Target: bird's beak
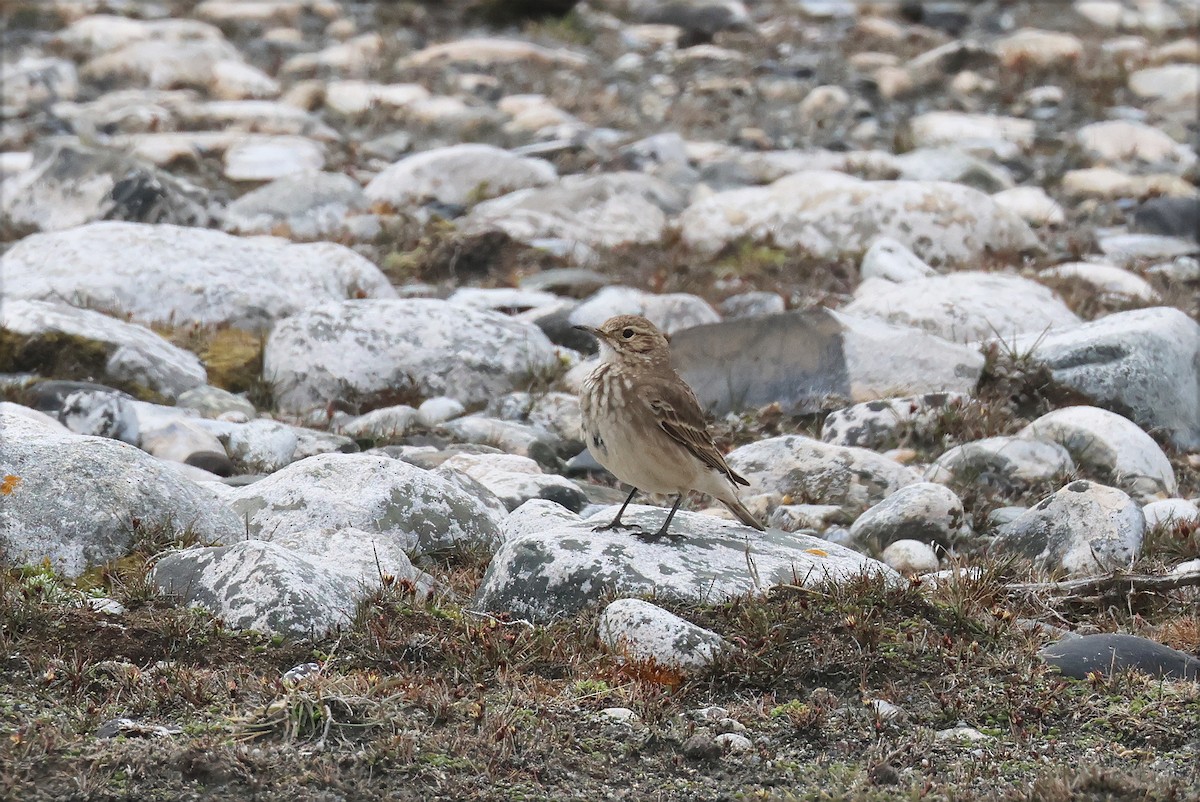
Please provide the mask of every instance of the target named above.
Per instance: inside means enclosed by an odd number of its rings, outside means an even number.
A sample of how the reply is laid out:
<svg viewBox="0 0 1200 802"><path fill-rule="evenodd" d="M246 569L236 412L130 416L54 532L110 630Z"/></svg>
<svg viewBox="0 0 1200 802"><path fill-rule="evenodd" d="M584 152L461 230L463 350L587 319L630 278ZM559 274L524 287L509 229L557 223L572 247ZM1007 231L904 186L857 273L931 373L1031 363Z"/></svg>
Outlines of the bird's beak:
<svg viewBox="0 0 1200 802"><path fill-rule="evenodd" d="M603 334L598 329L584 325L575 325L573 328L591 335L598 339L603 339Z"/></svg>

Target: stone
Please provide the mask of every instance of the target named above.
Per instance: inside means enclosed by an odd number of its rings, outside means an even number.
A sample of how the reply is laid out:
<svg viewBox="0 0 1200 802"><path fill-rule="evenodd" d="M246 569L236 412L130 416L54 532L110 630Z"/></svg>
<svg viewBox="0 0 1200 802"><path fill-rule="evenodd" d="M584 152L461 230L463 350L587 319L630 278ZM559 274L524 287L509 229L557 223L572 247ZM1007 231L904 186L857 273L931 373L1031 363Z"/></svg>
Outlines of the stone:
<svg viewBox="0 0 1200 802"><path fill-rule="evenodd" d="M1027 149L1033 145L1036 124L1031 120L986 114L976 114L952 111L930 111L913 118L909 124L913 147L969 146L973 143L991 143L996 142L1013 145L1020 149Z"/></svg>
<svg viewBox="0 0 1200 802"><path fill-rule="evenodd" d="M53 432L61 434L67 434L71 431L54 417L34 408L6 401L0 401L0 413L21 417L46 427Z"/></svg>
<svg viewBox="0 0 1200 802"><path fill-rule="evenodd" d="M346 247L330 243L294 244L272 237L240 238L219 232L175 226L116 222L97 222L63 231L31 235L19 241L0 258L0 280L8 299L69 299L74 304L126 315L141 323L227 325L254 330L266 328L275 320L326 300L362 297L388 298L395 292L381 270Z"/></svg>
<svg viewBox="0 0 1200 802"><path fill-rule="evenodd" d="M364 77L370 74L377 74L381 67L381 58L384 47L383 36L373 31L346 40L335 42L315 53L300 53L288 59L280 68L280 74L292 76L329 75L341 77Z"/></svg>
<svg viewBox="0 0 1200 802"><path fill-rule="evenodd" d="M711 305L698 296L686 293L655 294L625 286L611 286L604 288L574 308L568 317L570 324L598 327L611 317L623 314L637 314L646 317L668 336L682 330L719 321L720 316Z"/></svg>
<svg viewBox="0 0 1200 802"><path fill-rule="evenodd" d="M1129 199L1144 200L1162 196L1184 198L1197 196L1197 189L1182 177L1172 174L1131 175L1111 167L1094 167L1068 171L1062 177L1060 188L1061 193L1074 200L1092 199L1101 200L1116 200Z"/></svg>
<svg viewBox="0 0 1200 802"><path fill-rule="evenodd" d="M1160 428L1176 447L1184 450L1200 448L1200 324L1181 311L1167 306L1115 313L1073 328L1027 335L1010 344L1015 354L1028 352L1034 364L1046 365L1054 381L1083 395L1094 404L1126 416L1144 428Z"/></svg>
<svg viewBox="0 0 1200 802"><path fill-rule="evenodd" d="M0 476L6 476L4 502L0 507L0 546L16 565L38 564L46 560L56 572L75 578L89 569L125 556L143 534L159 532L188 533L200 542L231 541L242 535L243 527L237 515L208 491L176 474L162 462L132 446L114 440L63 433L27 417L0 411L0 429L4 434L4 447L0 452Z"/></svg>
<svg viewBox="0 0 1200 802"><path fill-rule="evenodd" d="M1120 633L1103 633L1082 636L1074 635L1043 647L1038 653L1039 657L1049 665L1056 668L1065 676L1082 680L1094 672L1105 677L1118 672L1135 671L1157 678L1200 680L1200 660L1188 654L1142 637Z"/></svg>
<svg viewBox="0 0 1200 802"><path fill-rule="evenodd" d="M334 235L345 230L347 215L367 208L367 203L362 188L356 180L343 173L309 172L282 177L243 195L228 206L224 214L224 230L240 234L272 234L283 228L291 238L311 240Z"/></svg>
<svg viewBox="0 0 1200 802"><path fill-rule="evenodd" d="M916 541L922 544L933 542L945 547L952 546L963 525L964 515L962 502L954 492L942 485L929 482L920 482L902 487L860 515L850 529L850 534L859 542L875 550L884 552L884 561L901 571L894 562L887 557L887 547L898 541ZM927 570L936 570L937 562L935 555L933 568Z"/></svg>
<svg viewBox="0 0 1200 802"><path fill-rule="evenodd" d="M1148 282L1130 271L1112 265L1090 262L1073 262L1054 266L1040 271L1038 275L1040 279L1058 282L1077 282L1087 285L1102 299L1114 302L1139 302L1153 304L1161 302L1159 294Z"/></svg>
<svg viewBox="0 0 1200 802"><path fill-rule="evenodd" d="M738 294L725 299L719 306L720 315L724 318L731 319L764 317L782 313L786 311L786 301L779 293L766 291L753 291Z"/></svg>
<svg viewBox="0 0 1200 802"><path fill-rule="evenodd" d="M384 440L401 438L417 421L417 410L408 405L402 404L380 408L358 416L335 417L332 424L338 432L359 439Z"/></svg>
<svg viewBox="0 0 1200 802"><path fill-rule="evenodd" d="M79 79L74 63L65 59L49 57L25 56L7 64L0 81L0 107L6 120L24 116L42 107L58 101L73 100L79 92Z"/></svg>
<svg viewBox="0 0 1200 802"><path fill-rule="evenodd" d="M1031 28L1023 28L997 40L993 45L1003 68L1020 70L1037 69L1069 69L1083 56L1084 46L1080 39L1069 33Z"/></svg>
<svg viewBox="0 0 1200 802"><path fill-rule="evenodd" d="M1085 125L1075 132L1076 141L1090 164L1130 165L1167 170L1171 172L1183 172L1197 163L1197 156L1191 149L1177 142L1161 130L1145 124L1126 120L1108 120Z"/></svg>
<svg viewBox="0 0 1200 802"><path fill-rule="evenodd" d="M782 504L775 507L770 514L768 526L790 532L805 530L823 531L838 523L848 523L850 519L838 505L812 504Z"/></svg>
<svg viewBox="0 0 1200 802"><path fill-rule="evenodd" d="M175 401L177 407L194 410L204 417L217 419L229 415L248 420L256 416L256 411L252 403L242 395L235 394L220 388L202 384L179 394Z"/></svg>
<svg viewBox="0 0 1200 802"><path fill-rule="evenodd" d="M919 148L897 157L896 162L900 170L899 178L910 180L951 182L965 185L989 194L1014 187L1015 181L1008 169L981 159L955 147L944 146Z"/></svg>
<svg viewBox="0 0 1200 802"><path fill-rule="evenodd" d="M544 473L536 461L527 457L510 454L469 454L459 453L444 461L442 467L459 471L476 480L498 498L510 512L531 499L538 498L552 501L573 512L579 513L587 503L587 498L583 491L571 481L561 476Z"/></svg>
<svg viewBox="0 0 1200 802"><path fill-rule="evenodd" d="M516 190L542 186L555 180L557 173L553 165L544 160L520 156L490 145L478 144L461 144L426 151L403 158L380 173L366 185L365 194L370 201L387 203L399 209L432 201L451 206L467 207L492 197L501 196Z"/></svg>
<svg viewBox="0 0 1200 802"><path fill-rule="evenodd" d="M1087 406L1072 406L1055 410L1036 419L1018 433L1019 437L1055 442L1066 448L1081 473L1123 490L1142 502L1177 493L1176 479L1169 459L1153 439L1129 419L1108 410Z"/></svg>
<svg viewBox="0 0 1200 802"><path fill-rule="evenodd" d="M989 551L1002 557L1013 555L1032 560L1036 568L1051 573L1065 573L1070 576L1090 575L1129 568L1140 554L1146 522L1139 505L1119 489L1077 479L1041 501L1011 523L1001 526L995 533Z"/></svg>
<svg viewBox="0 0 1200 802"><path fill-rule="evenodd" d="M553 346L537 327L488 310L474 310L431 299L345 301L314 306L275 325L265 346L263 375L270 378L279 409L299 411L325 406L331 399L346 399L363 402L407 391L427 397L447 394L465 404L479 403L514 388L541 372L552 372L559 363ZM490 348L480 349L477 344L487 342Z"/></svg>
<svg viewBox="0 0 1200 802"><path fill-rule="evenodd" d="M333 630L350 626L357 604L369 593L357 576L332 570L308 556L271 542L250 539L223 546L189 549L168 554L157 561L150 578L160 593L179 598L185 605L201 607L223 620L227 627L295 638L319 638Z"/></svg>
<svg viewBox="0 0 1200 802"><path fill-rule="evenodd" d="M908 576L917 576L937 571L939 566L937 555L933 548L927 543L909 539L901 539L893 542L882 551L880 558L887 565L903 575Z"/></svg>
<svg viewBox="0 0 1200 802"><path fill-rule="evenodd" d="M433 66L444 68L448 65L470 65L485 68L508 64L522 63L578 69L588 66L589 60L585 55L562 48L551 49L517 40L491 37L457 39L453 41L431 45L398 61L397 68L401 70Z"/></svg>
<svg viewBox="0 0 1200 802"><path fill-rule="evenodd" d="M57 411L58 420L75 434L103 437L122 441L137 446L140 441L140 427L133 400L122 392L98 385L93 389L80 382L81 388L64 393ZM43 391L47 389L44 384L36 388Z"/></svg>
<svg viewBox="0 0 1200 802"><path fill-rule="evenodd" d="M201 427L214 434L224 446L227 454L244 473L272 473L292 463L297 457L299 438L293 428L279 422L263 419L240 423L205 419L198 422Z"/></svg>
<svg viewBox="0 0 1200 802"><path fill-rule="evenodd" d="M1022 252L1040 247L1031 229L1022 219L995 204L986 194L955 183L917 181L863 181L841 173L804 170L781 179L767 186L728 190L695 201L677 220L685 243L709 255L742 238L765 242L821 260L858 259L881 235L893 238L933 266L972 264L988 252Z"/></svg>
<svg viewBox="0 0 1200 802"><path fill-rule="evenodd" d="M6 357L0 370L13 371L37 370L51 365L50 353L79 354L83 346L97 349L96 360L103 360L102 365L87 365L91 369L102 367L104 374L93 378L174 398L184 391L204 384L208 376L203 366L195 355L173 345L149 329L96 312L46 301L12 299L0 306L0 329L4 330Z"/></svg>
<svg viewBox="0 0 1200 802"><path fill-rule="evenodd" d="M1134 95L1148 103L1149 107L1165 114L1194 114L1200 94L1200 65L1192 64L1170 64L1162 66L1150 67L1129 74L1128 85Z"/></svg>
<svg viewBox="0 0 1200 802"><path fill-rule="evenodd" d="M950 449L937 458L924 475L927 481L942 483L960 482L1004 488L1018 488L1033 485L1068 475L1075 469L1068 451L1058 443L1002 436L968 442Z"/></svg>
<svg viewBox="0 0 1200 802"><path fill-rule="evenodd" d="M531 425L543 429L567 442L580 441L582 427L578 396L570 393L557 392L537 393L515 392L498 397L488 404L486 413L503 419Z"/></svg>
<svg viewBox="0 0 1200 802"><path fill-rule="evenodd" d="M936 271L924 262L901 243L889 237L880 237L873 243L864 256L860 265L860 275L863 280L877 278L896 283L937 275Z"/></svg>
<svg viewBox="0 0 1200 802"><path fill-rule="evenodd" d="M684 671L701 669L713 663L718 654L729 646L718 634L698 626L652 603L638 599L626 598L610 602L601 614L598 624L600 640L610 652L635 661L653 662L657 666Z"/></svg>
<svg viewBox="0 0 1200 802"><path fill-rule="evenodd" d="M465 406L458 400L444 396L427 399L421 403L417 410L416 422L423 426L432 427L461 416L465 411Z"/></svg>
<svg viewBox="0 0 1200 802"><path fill-rule="evenodd" d="M204 190L181 178L177 178L147 162L118 150L83 145L73 138L55 137L39 143L33 151L33 165L7 182L0 209L13 225L29 227L41 231L58 231L100 220L124 220L136 222L207 226L217 214Z"/></svg>
<svg viewBox="0 0 1200 802"><path fill-rule="evenodd" d="M490 309L514 316L532 310L539 310L554 307L560 303L560 299L552 293L505 287L490 288L462 287L455 291L447 300L452 303L478 309Z"/></svg>
<svg viewBox="0 0 1200 802"><path fill-rule="evenodd" d="M531 458L544 467L554 469L558 464L558 454L564 444L552 434L538 426L490 418L484 415L471 415L449 421L438 427L437 433L450 437L454 442L485 445L509 454Z"/></svg>
<svg viewBox="0 0 1200 802"><path fill-rule="evenodd" d="M855 446L880 451L898 445L900 436L907 431L912 431L919 437L926 437L936 430L943 418L958 415L971 403L970 397L962 393L928 393L923 395L877 400L860 403L831 412L823 421L820 440L834 445Z"/></svg>
<svg viewBox="0 0 1200 802"><path fill-rule="evenodd" d="M224 153L224 175L232 181L270 181L285 177L302 175L321 170L325 163L324 149L319 142L297 136L276 136L255 139L233 145Z"/></svg>
<svg viewBox="0 0 1200 802"><path fill-rule="evenodd" d="M1171 527L1178 526L1200 526L1200 506L1188 500L1176 498L1171 498L1151 502L1142 508L1148 530L1163 526Z"/></svg>
<svg viewBox="0 0 1200 802"><path fill-rule="evenodd" d="M1142 260L1174 259L1183 256L1200 254L1197 242L1189 238L1137 233L1128 233L1122 229L1098 229L1096 233L1097 243L1102 254L1115 264L1132 264Z"/></svg>
<svg viewBox="0 0 1200 802"><path fill-rule="evenodd" d="M1076 327L1081 321L1050 289L1023 277L997 273L961 272L948 275L912 280L899 284L878 280L864 281L856 290L854 300L843 309L850 316L880 319L892 324L918 328L950 341L964 343L979 342L992 337L1008 338L1028 332L1044 333L1048 329Z"/></svg>
<svg viewBox="0 0 1200 802"><path fill-rule="evenodd" d="M726 455L728 464L751 483L743 494L778 493L785 497L784 503L801 503L808 501L837 505L853 516L903 487L921 481L916 472L885 457L865 449L834 446L799 435L783 435L744 445ZM787 501L788 495L796 501Z"/></svg>
<svg viewBox="0 0 1200 802"><path fill-rule="evenodd" d="M230 476L235 472L235 466L226 453L223 444L215 435L188 419L182 418L142 431L140 445L143 450L160 459L198 467L217 476Z"/></svg>
<svg viewBox="0 0 1200 802"><path fill-rule="evenodd" d="M1060 226L1066 223L1066 214L1063 208L1040 187L1034 186L1023 186L1004 190L991 195L993 201L998 205L1016 214L1032 226L1040 227L1053 226Z"/></svg>
<svg viewBox="0 0 1200 802"><path fill-rule="evenodd" d="M1134 227L1141 232L1171 237L1188 238L1200 242L1200 197L1158 197L1148 199L1139 205L1134 215Z"/></svg>
<svg viewBox="0 0 1200 802"><path fill-rule="evenodd" d="M278 94L279 86L273 79L245 62L237 49L223 38L173 41L165 40L146 40L134 41L90 59L82 66L81 75L85 80L100 83L141 86L153 89L203 88L220 92L223 97L258 97Z"/></svg>
<svg viewBox="0 0 1200 802"><path fill-rule="evenodd" d="M300 460L249 486L237 488L228 499L247 536L277 539L304 532L332 532L351 527L370 533L391 550L419 555L459 547L490 547L499 537L496 518L478 499L436 474L384 456L363 454L324 454Z"/></svg>
<svg viewBox="0 0 1200 802"><path fill-rule="evenodd" d="M984 361L978 350L951 343L924 332L822 309L692 327L672 335L672 356L675 367L694 390L703 407L718 414L779 403L787 414L807 414L826 409L832 400L863 401L894 395L936 391L971 392L978 381Z"/></svg>
<svg viewBox="0 0 1200 802"><path fill-rule="evenodd" d="M616 507L604 507L585 520L549 501L533 500L513 511L503 524L503 544L493 558L475 596L476 609L507 612L534 621L547 621L574 613L614 593L626 596L653 593L660 598L712 602L750 592L762 593L775 584L800 582L811 587L875 572L895 581L896 575L885 566L862 555L811 536L770 531L746 541L750 529L712 516L680 510L672 523L672 531L685 535L681 541L643 542L628 532L592 531L613 516ZM661 525L667 510L631 504L622 520L651 532Z"/></svg>
<svg viewBox="0 0 1200 802"><path fill-rule="evenodd" d="M429 91L419 84L412 83L394 84L371 83L359 80L330 81L325 87L324 102L326 107L340 114L347 115L360 115L375 109L405 109L421 101L428 100L431 96Z"/></svg>
<svg viewBox="0 0 1200 802"><path fill-rule="evenodd" d="M186 19L161 19L143 20L124 16L103 14L89 14L73 21L56 35L57 42L74 52L86 56L93 56L114 50L134 42L156 40L173 43L184 41L223 41L223 35L217 26L196 20Z"/></svg>
<svg viewBox="0 0 1200 802"><path fill-rule="evenodd" d="M682 191L661 180L645 174L629 172L615 172L593 175L568 175L547 186L521 190L477 204L460 226L467 233L500 229L515 239L528 243L539 239L558 238L584 244L594 248L612 248L629 244L646 244L659 242L663 236L668 214L678 212L686 204Z"/></svg>

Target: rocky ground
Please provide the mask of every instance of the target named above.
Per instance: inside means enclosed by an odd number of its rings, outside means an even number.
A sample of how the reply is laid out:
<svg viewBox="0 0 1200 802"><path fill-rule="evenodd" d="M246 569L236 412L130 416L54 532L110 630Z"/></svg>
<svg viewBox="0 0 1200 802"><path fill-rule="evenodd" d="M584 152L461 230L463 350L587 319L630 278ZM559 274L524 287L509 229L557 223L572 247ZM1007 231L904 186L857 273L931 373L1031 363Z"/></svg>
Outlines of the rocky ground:
<svg viewBox="0 0 1200 802"><path fill-rule="evenodd" d="M348 0L5 0L0 139L0 551L0 797L18 799L1200 799L1200 65L1200 11L1188 0L916 2L352 2ZM579 442L577 393L595 347L572 326L641 312L670 334L676 364L713 415L713 429L767 533L753 532L697 497L675 518L682 542L643 543L627 533L593 532L625 495ZM642 499L629 520L657 527L664 499Z"/></svg>

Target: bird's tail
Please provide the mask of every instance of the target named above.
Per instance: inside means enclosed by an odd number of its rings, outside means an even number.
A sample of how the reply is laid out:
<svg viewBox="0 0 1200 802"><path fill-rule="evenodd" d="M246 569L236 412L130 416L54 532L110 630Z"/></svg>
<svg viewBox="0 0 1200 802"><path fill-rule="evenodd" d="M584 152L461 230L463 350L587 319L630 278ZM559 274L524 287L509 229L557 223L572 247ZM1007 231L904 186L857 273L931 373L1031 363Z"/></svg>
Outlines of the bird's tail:
<svg viewBox="0 0 1200 802"><path fill-rule="evenodd" d="M765 531L765 528L735 496L731 499L720 499L725 506L744 524L760 531Z"/></svg>

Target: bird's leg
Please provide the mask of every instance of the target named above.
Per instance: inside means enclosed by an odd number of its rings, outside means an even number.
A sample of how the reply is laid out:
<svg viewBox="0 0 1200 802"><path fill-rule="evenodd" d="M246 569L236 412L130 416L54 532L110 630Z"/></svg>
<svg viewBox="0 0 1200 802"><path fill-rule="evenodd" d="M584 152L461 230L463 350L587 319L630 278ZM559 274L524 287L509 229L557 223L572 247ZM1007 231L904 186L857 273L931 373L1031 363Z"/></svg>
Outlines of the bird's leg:
<svg viewBox="0 0 1200 802"><path fill-rule="evenodd" d="M636 525L621 524L621 518L627 507L638 491L635 486L628 496L615 517L609 524L595 527L592 531L605 531L615 529L641 529Z"/></svg>
<svg viewBox="0 0 1200 802"><path fill-rule="evenodd" d="M658 531L650 535L642 534L638 534L639 539L648 542L653 542L665 537L675 540L685 537L680 534L670 535L668 531L671 522L682 501L682 492L678 496L665 521Z"/></svg>

